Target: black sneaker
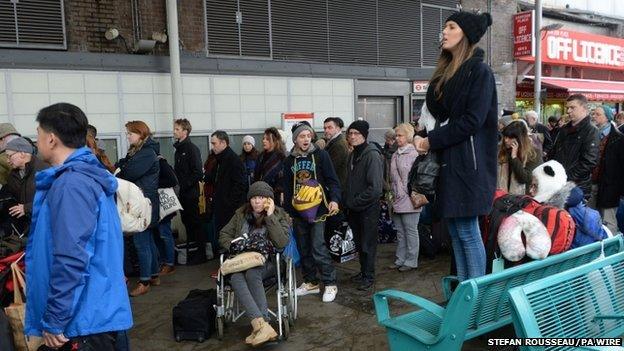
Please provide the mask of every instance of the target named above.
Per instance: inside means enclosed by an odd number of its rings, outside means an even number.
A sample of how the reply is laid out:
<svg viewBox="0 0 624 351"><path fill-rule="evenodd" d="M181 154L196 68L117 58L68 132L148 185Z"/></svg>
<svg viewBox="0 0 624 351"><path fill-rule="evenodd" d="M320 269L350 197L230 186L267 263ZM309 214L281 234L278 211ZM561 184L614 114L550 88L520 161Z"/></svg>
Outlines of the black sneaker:
<svg viewBox="0 0 624 351"><path fill-rule="evenodd" d="M360 272L350 277L350 281L353 283L360 284L362 283L363 279L362 273Z"/></svg>
<svg viewBox="0 0 624 351"><path fill-rule="evenodd" d="M367 291L373 287L374 283L373 281L363 280L359 285L357 288L358 290L363 291Z"/></svg>

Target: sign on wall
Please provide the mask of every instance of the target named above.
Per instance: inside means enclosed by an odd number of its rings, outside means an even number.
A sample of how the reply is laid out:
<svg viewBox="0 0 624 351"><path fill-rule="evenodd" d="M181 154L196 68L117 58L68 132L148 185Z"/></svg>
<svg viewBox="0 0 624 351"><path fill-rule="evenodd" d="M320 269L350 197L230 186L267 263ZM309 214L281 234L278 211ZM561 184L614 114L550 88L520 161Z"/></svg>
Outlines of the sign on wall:
<svg viewBox="0 0 624 351"><path fill-rule="evenodd" d="M429 82L430 81L413 81L413 93L417 93L422 94L426 93L428 88Z"/></svg>
<svg viewBox="0 0 624 351"><path fill-rule="evenodd" d="M513 16L513 27L514 49L514 57L533 56L535 47L534 46L533 36L534 20L534 11L528 11L524 12L518 13Z"/></svg>
<svg viewBox="0 0 624 351"><path fill-rule="evenodd" d="M624 39L592 34L563 30L547 31L541 41L542 49L542 62L549 64L575 66L615 70L620 70L624 69ZM534 61L534 57L526 56L521 59L528 61Z"/></svg>

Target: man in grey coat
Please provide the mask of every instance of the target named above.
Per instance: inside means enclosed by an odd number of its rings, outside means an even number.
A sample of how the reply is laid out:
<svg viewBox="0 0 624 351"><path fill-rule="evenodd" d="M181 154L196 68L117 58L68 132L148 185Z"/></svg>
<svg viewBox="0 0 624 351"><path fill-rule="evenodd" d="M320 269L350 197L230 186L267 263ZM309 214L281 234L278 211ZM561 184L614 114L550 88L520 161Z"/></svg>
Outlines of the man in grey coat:
<svg viewBox="0 0 624 351"><path fill-rule="evenodd" d="M380 214L380 200L383 188L383 157L379 149L367 141L369 126L366 121L359 120L352 123L347 130L348 142L354 149L348 160L348 173L344 196L344 202L348 212L348 221L353 233L362 272L351 278L355 283L359 284L358 289L364 291L370 289L374 282L374 271L378 231L378 221Z"/></svg>
<svg viewBox="0 0 624 351"><path fill-rule="evenodd" d="M324 120L324 136L327 142L325 149L329 154L333 165L340 182L341 188L344 189L346 184L348 169L347 165L349 154L348 145L345 137L342 133L342 128L344 127L344 123L342 119L338 117L330 117Z"/></svg>

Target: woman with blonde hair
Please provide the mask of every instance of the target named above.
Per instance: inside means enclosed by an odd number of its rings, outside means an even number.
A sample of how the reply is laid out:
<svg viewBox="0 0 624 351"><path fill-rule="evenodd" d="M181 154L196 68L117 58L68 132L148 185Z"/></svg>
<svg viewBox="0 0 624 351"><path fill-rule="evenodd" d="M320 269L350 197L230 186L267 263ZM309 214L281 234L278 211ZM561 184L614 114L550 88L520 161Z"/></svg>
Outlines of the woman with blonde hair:
<svg viewBox="0 0 624 351"><path fill-rule="evenodd" d="M412 143L415 131L412 125L408 123L401 123L394 129L397 148L396 152L392 155L390 165L390 177L392 190L394 194L393 211L393 220L397 230L397 237L396 260L389 268L393 269L397 269L401 272L412 270L418 266L419 242L418 225L421 208L415 209L411 201L408 187L410 171L418 155L417 151Z"/></svg>
<svg viewBox="0 0 624 351"><path fill-rule="evenodd" d="M498 157L497 188L502 189L512 194L523 195L528 194L532 178L532 170L542 163L542 158L539 151L535 147L528 134L528 127L522 119L511 123L502 130L503 139L499 150Z"/></svg>
<svg viewBox="0 0 624 351"><path fill-rule="evenodd" d="M427 107L440 126L429 132L427 138L416 138L415 145L419 152L435 151L439 154L441 164L436 195L439 215L447 222L452 242L457 270L457 276L460 281L484 275L486 257L477 218L490 212L496 185L498 104L494 76L489 66L483 62L484 51L475 46L493 22L489 13L477 14L466 12L455 12L446 20L442 34L441 51L437 65L429 85L426 98Z"/></svg>
<svg viewBox="0 0 624 351"><path fill-rule="evenodd" d="M140 188L145 196L152 202L152 215L150 226L145 231L133 234L133 240L136 247L139 261L140 280L136 287L129 294L134 297L145 294L150 291L150 285L160 285L158 257L158 251L153 238L152 230L159 222L159 201L158 188L160 167L157 155L159 154L159 144L152 139L149 127L142 121L131 121L126 124L126 134L130 147L126 156L117 162L117 166L120 170L116 177L132 182Z"/></svg>

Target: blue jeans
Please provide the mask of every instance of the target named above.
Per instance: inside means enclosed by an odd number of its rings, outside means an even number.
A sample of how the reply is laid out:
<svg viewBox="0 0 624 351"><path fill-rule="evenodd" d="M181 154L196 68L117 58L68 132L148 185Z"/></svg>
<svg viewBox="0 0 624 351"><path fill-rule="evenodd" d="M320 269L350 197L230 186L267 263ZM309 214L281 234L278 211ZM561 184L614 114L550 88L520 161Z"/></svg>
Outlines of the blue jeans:
<svg viewBox="0 0 624 351"><path fill-rule="evenodd" d="M158 229L160 237L162 241L162 245L158 247L161 262L167 265L172 266L174 265L174 246L175 244L172 231L171 224L171 218L160 221Z"/></svg>
<svg viewBox="0 0 624 351"><path fill-rule="evenodd" d="M136 248L139 261L140 279L142 281L149 281L152 276L158 275L159 270L158 257L158 252L153 237L152 229L150 227L145 231L133 234L133 240Z"/></svg>
<svg viewBox="0 0 624 351"><path fill-rule="evenodd" d="M325 222L310 223L299 218L293 218L294 231L301 260L302 273L304 282L318 284L317 273L317 269L320 273L321 279L325 286L332 285L336 285L336 273L331 256L325 242L324 234Z"/></svg>
<svg viewBox="0 0 624 351"><path fill-rule="evenodd" d="M478 223L478 217L461 217L457 218L447 218L448 228L452 243L457 270L457 278L461 281L485 275L486 263L486 254Z"/></svg>

